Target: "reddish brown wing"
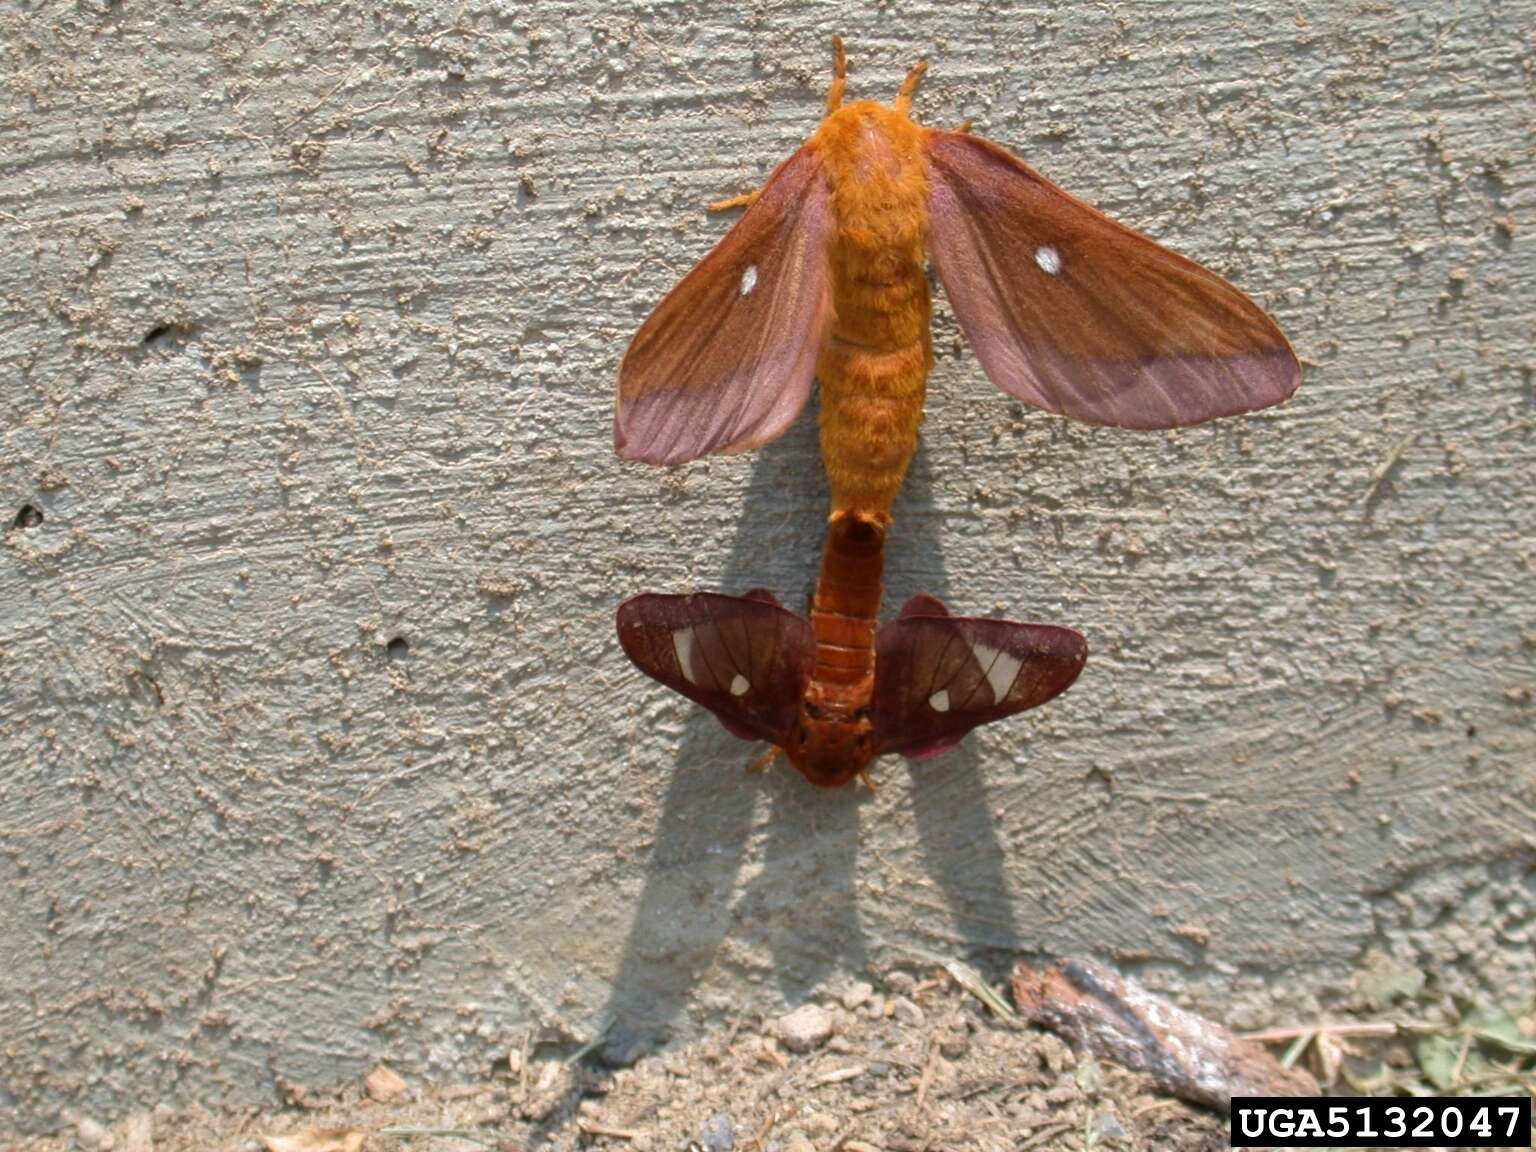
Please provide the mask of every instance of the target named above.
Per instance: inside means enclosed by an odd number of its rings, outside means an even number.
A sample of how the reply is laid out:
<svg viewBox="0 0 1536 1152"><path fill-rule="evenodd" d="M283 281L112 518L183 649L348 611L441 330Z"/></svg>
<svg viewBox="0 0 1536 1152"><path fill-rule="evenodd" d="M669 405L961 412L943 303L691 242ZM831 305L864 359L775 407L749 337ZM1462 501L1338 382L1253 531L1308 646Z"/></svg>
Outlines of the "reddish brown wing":
<svg viewBox="0 0 1536 1152"><path fill-rule="evenodd" d="M746 598L711 594L673 595L641 594L626 601L618 608L617 625L621 645L632 662L649 676L711 710L734 735L782 745L795 724L814 662L815 641L809 623L784 610L765 593L755 592Z"/></svg>
<svg viewBox="0 0 1536 1152"><path fill-rule="evenodd" d="M1300 384L1300 365L1278 326L1249 298L1214 273L1158 245L1073 198L1001 148L969 135L933 131L926 139L932 259L957 318L985 371L996 385L1034 406L1091 423L1148 429L1174 427L1267 407L1288 398Z"/></svg>
<svg viewBox="0 0 1536 1152"><path fill-rule="evenodd" d="M771 174L760 195L726 236L663 300L635 335L620 366L614 449L621 456L657 464L678 464L712 452L741 451L778 437L792 422L806 402L831 315L827 248L831 214L829 193L819 157L805 146Z"/></svg>
<svg viewBox="0 0 1536 1152"><path fill-rule="evenodd" d="M896 619L881 629L876 640L876 676L872 716L878 751L921 757L955 744L973 728L1037 706L1065 691L1076 679L1086 659L1086 641L1078 632L1062 627L950 616L930 597L915 597Z"/></svg>

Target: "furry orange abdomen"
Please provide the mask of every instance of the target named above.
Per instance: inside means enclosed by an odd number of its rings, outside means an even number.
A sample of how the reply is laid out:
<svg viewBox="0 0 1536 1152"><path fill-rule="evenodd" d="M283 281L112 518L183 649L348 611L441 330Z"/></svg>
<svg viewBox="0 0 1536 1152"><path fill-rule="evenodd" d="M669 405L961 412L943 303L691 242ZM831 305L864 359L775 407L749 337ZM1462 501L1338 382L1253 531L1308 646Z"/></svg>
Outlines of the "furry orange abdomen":
<svg viewBox="0 0 1536 1152"><path fill-rule="evenodd" d="M931 357L930 304L924 265L924 240L927 228L927 188L921 157L922 129L896 110L867 101L841 107L823 122L814 140L830 182L836 228L830 251L834 318L830 340L819 361L821 445L834 514L850 510L885 519L902 482L916 444Z"/></svg>

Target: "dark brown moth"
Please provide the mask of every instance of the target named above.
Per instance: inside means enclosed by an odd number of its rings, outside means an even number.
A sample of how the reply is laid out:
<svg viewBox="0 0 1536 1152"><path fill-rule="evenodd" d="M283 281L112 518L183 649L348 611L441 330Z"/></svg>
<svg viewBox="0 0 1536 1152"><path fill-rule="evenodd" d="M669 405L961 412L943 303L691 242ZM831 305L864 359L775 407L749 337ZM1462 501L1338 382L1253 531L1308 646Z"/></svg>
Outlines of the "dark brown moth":
<svg viewBox="0 0 1536 1152"><path fill-rule="evenodd" d="M765 590L739 597L704 593L681 595L641 594L623 603L618 612L618 631L623 650L642 671L712 711L729 731L744 739L766 741L781 750L813 785L836 788L864 774L873 758L890 753L919 758L945 751L973 728L1037 706L1068 689L1084 666L1087 645L1080 633L1058 626L952 616L936 598L921 594L910 599L895 620L875 630L880 597L884 525L848 514L831 522L809 622L787 611Z"/></svg>

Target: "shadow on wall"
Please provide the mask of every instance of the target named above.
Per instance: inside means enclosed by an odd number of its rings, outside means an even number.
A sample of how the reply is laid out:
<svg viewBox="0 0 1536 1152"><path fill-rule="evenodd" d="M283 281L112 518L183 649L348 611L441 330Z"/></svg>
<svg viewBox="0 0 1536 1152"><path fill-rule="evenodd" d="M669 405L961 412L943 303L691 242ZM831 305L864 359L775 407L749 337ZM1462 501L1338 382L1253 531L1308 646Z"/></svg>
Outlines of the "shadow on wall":
<svg viewBox="0 0 1536 1152"><path fill-rule="evenodd" d="M730 943L771 952L783 997L801 999L836 970L859 971L868 961L855 893L861 810L870 794L859 785L834 791L816 790L781 760L761 776L743 771L764 746L736 740L700 707L690 717L668 785L651 863L603 1019L609 1027L597 1055L605 1064L624 1067L667 1039L672 1021L685 1009L698 982ZM915 823L923 855L938 881L958 934L971 949L1017 947L1018 935L1005 881L1002 853L989 815L976 745L969 739L942 757L909 765ZM759 452L740 525L717 589L699 589L737 594L763 585L759 525L792 509L820 508L826 499L819 476L799 462L815 458L816 421L802 418L788 436ZM942 572L927 455L920 446L896 512L886 564L897 588L908 594L920 590L899 577L904 559L922 557L929 572ZM764 793L771 804L762 868L732 900L751 836L754 803ZM803 613L819 556L807 549L805 589L771 589L793 610ZM947 600L947 581L941 574L927 591ZM900 600L888 592L881 618L894 616ZM888 757L876 765L889 781L895 762ZM771 480L781 470L789 479L787 490Z"/></svg>

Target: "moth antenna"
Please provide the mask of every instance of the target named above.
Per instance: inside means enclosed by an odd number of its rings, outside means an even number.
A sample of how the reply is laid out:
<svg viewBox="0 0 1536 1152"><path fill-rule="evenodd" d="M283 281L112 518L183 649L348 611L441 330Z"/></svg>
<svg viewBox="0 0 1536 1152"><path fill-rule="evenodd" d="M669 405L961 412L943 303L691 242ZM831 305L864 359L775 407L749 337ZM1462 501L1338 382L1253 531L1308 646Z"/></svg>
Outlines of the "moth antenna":
<svg viewBox="0 0 1536 1152"><path fill-rule="evenodd" d="M904 115L909 113L915 92L928 66L926 61L919 61L912 68L902 83L893 104L896 111Z"/></svg>
<svg viewBox="0 0 1536 1152"><path fill-rule="evenodd" d="M829 114L839 109L846 88L847 60L844 45L840 35L833 34L834 77L827 96L827 110Z"/></svg>
<svg viewBox="0 0 1536 1152"><path fill-rule="evenodd" d="M721 212L740 207L750 207L760 197L761 189L757 189L737 196L708 203L705 208L709 212Z"/></svg>

